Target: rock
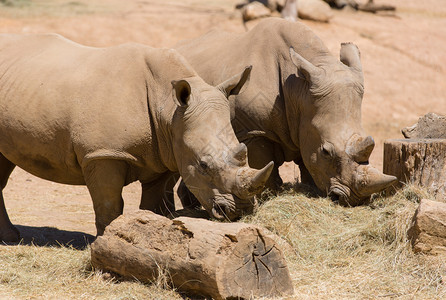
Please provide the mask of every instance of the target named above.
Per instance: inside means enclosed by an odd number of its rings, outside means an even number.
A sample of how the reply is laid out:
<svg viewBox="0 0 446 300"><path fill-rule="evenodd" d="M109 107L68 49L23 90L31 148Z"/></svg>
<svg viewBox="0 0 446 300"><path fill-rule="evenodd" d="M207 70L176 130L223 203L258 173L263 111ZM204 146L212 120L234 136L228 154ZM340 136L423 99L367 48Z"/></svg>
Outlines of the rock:
<svg viewBox="0 0 446 300"><path fill-rule="evenodd" d="M402 133L405 138L414 139L426 139L437 138L446 139L446 116L438 115L434 113L429 113L419 119L417 123L409 127L407 127L402 129Z"/></svg>
<svg viewBox="0 0 446 300"><path fill-rule="evenodd" d="M411 240L415 252L421 252L425 254L438 255L446 255L446 203L439 202L425 199L422 199L419 206L414 215L411 227L409 230L408 235Z"/></svg>
<svg viewBox="0 0 446 300"><path fill-rule="evenodd" d="M349 3L345 0L323 0L327 3L332 7L339 9L341 9L348 5Z"/></svg>
<svg viewBox="0 0 446 300"><path fill-rule="evenodd" d="M267 17L271 15L271 10L260 2L252 2L248 4L247 4L242 7L242 12L243 20L246 21L264 17Z"/></svg>
<svg viewBox="0 0 446 300"><path fill-rule="evenodd" d="M94 267L114 272L124 277L145 282L155 281L161 274L167 274L166 278L173 287L188 294L221 299L247 299L265 297L279 297L293 294L293 287L287 266L279 245L275 240L279 238L268 231L253 225L241 223L223 223L186 217L181 217L171 220L150 211L140 211L129 214L124 214L113 221L91 246L92 263Z"/></svg>
<svg viewBox="0 0 446 300"><path fill-rule="evenodd" d="M303 19L305 19L322 22L328 22L332 18L333 14L329 5L325 2L321 0L298 0L298 16Z"/></svg>
<svg viewBox="0 0 446 300"><path fill-rule="evenodd" d="M374 0L368 0L368 2L364 3L357 4L357 9L361 11L367 12L374 13L382 11L395 11L397 7L390 5L383 4L385 5L380 4L376 4L372 1Z"/></svg>

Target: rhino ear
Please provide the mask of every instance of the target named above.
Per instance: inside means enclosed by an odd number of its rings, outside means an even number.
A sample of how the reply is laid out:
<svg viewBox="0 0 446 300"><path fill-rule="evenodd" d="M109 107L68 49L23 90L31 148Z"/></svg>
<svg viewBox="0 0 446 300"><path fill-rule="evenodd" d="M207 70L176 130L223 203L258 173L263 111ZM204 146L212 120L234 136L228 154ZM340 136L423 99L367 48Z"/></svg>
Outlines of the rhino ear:
<svg viewBox="0 0 446 300"><path fill-rule="evenodd" d="M237 95L243 91L249 81L252 68L252 66L247 66L244 71L238 74L233 76L227 80L219 84L217 87L219 89L228 97L232 95Z"/></svg>
<svg viewBox="0 0 446 300"><path fill-rule="evenodd" d="M342 63L349 67L351 71L352 71L358 75L360 81L363 81L363 76L362 65L360 59L360 53L359 49L355 44L351 43L343 43L341 44L340 55L340 59Z"/></svg>
<svg viewBox="0 0 446 300"><path fill-rule="evenodd" d="M351 43L342 43L341 45L340 54L340 58L341 62L350 67L358 71L362 71L362 66L360 60L360 52L358 48L355 44Z"/></svg>
<svg viewBox="0 0 446 300"><path fill-rule="evenodd" d="M303 77L307 82L311 83L315 83L319 80L322 71L317 67L312 64L312 63L308 61L295 51L293 47L290 47L289 52L290 50L290 56L292 61L297 68L299 77Z"/></svg>
<svg viewBox="0 0 446 300"><path fill-rule="evenodd" d="M177 81L175 80L171 82L173 89L173 98L175 102L178 106L187 106L190 98L191 92L191 88L189 83L185 80L179 80Z"/></svg>

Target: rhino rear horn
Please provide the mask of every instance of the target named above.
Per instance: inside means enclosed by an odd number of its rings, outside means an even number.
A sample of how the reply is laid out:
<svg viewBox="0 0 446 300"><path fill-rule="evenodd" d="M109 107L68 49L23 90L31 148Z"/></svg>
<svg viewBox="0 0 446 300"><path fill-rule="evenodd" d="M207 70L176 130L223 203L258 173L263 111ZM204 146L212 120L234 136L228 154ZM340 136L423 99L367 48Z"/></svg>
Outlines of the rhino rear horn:
<svg viewBox="0 0 446 300"><path fill-rule="evenodd" d="M359 76L362 81L363 81L363 76L362 65L360 59L360 53L359 49L355 44L351 43L342 43L341 45L340 54L340 58L341 62L345 64L347 66L355 73Z"/></svg>
<svg viewBox="0 0 446 300"><path fill-rule="evenodd" d="M245 144L243 143L239 143L238 145L233 148L230 154L235 160L235 164L238 165L243 165L246 163L247 155L247 148Z"/></svg>
<svg viewBox="0 0 446 300"><path fill-rule="evenodd" d="M293 63L297 68L298 70L298 75L310 83L317 83L320 79L322 72L320 69L304 58L299 54L295 51L293 47L290 47L289 52L290 52L290 56Z"/></svg>
<svg viewBox="0 0 446 300"><path fill-rule="evenodd" d="M352 142L350 142L346 149L347 154L349 154L355 162L360 163L364 163L368 162L370 156L374 148L375 144L374 139L370 136L364 137L366 138L358 137L354 138Z"/></svg>
<svg viewBox="0 0 446 300"><path fill-rule="evenodd" d="M228 97L232 95L237 95L243 91L243 87L246 87L248 82L249 82L252 66L247 66L244 71L240 73L233 76L227 80L219 84L217 87L219 89Z"/></svg>

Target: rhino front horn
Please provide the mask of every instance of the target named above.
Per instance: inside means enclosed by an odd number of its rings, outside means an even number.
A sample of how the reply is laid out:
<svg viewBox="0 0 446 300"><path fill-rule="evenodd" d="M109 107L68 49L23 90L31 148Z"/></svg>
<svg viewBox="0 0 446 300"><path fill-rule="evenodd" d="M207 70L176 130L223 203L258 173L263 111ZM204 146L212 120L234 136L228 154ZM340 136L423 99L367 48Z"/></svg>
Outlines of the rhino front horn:
<svg viewBox="0 0 446 300"><path fill-rule="evenodd" d="M271 161L265 167L260 170L258 170L256 175L253 178L251 182L251 187L254 189L258 189L263 187L267 181L274 167L274 163L275 162Z"/></svg>
<svg viewBox="0 0 446 300"><path fill-rule="evenodd" d="M245 199L253 196L261 191L268 179L274 167L274 162L270 161L265 167L260 170L251 169L250 167L244 168L240 168L237 174L236 179L236 185L237 191L236 193L240 198Z"/></svg>
<svg viewBox="0 0 446 300"><path fill-rule="evenodd" d="M399 180L394 176L384 174L375 168L368 165L360 165L358 168L357 179L356 177L355 183L357 192L363 197L367 197L374 193L379 192L396 183Z"/></svg>

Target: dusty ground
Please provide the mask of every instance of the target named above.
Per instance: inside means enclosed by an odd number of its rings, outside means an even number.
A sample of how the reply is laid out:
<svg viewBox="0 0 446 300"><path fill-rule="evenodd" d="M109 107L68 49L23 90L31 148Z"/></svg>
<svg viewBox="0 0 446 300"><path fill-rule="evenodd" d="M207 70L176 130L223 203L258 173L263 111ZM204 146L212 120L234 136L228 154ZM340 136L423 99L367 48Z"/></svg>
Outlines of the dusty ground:
<svg viewBox="0 0 446 300"><path fill-rule="evenodd" d="M428 112L446 114L446 18L446 6L443 0L408 1L400 0L380 1L398 6L397 14L377 15L347 11L336 11L330 24L303 21L319 35L335 56L339 56L340 42L350 41L357 44L361 50L366 90L363 102L363 126L375 139L377 145L371 159L373 165L382 166L382 144L386 138L401 138L400 129L416 122L418 118ZM245 30L233 7L238 0L211 0L165 1L161 0L143 1L130 0L32 1L21 0L23 7L0 7L0 31L31 33L56 32L80 43L92 46L106 46L129 42L138 42L157 47L169 47L181 40L196 37L215 27L219 27L229 31L240 32ZM32 235L40 243L51 242L58 239L64 243L73 240L82 242L84 233L95 235L93 208L86 187L67 186L41 180L17 168L13 173L4 194L11 221L18 227L28 242ZM125 210L137 209L139 200L139 185L133 184L124 189ZM297 174L293 165L289 164L280 170L287 180L292 181ZM253 22L247 24L249 28L255 26ZM58 229L49 229L44 227L54 227Z"/></svg>

